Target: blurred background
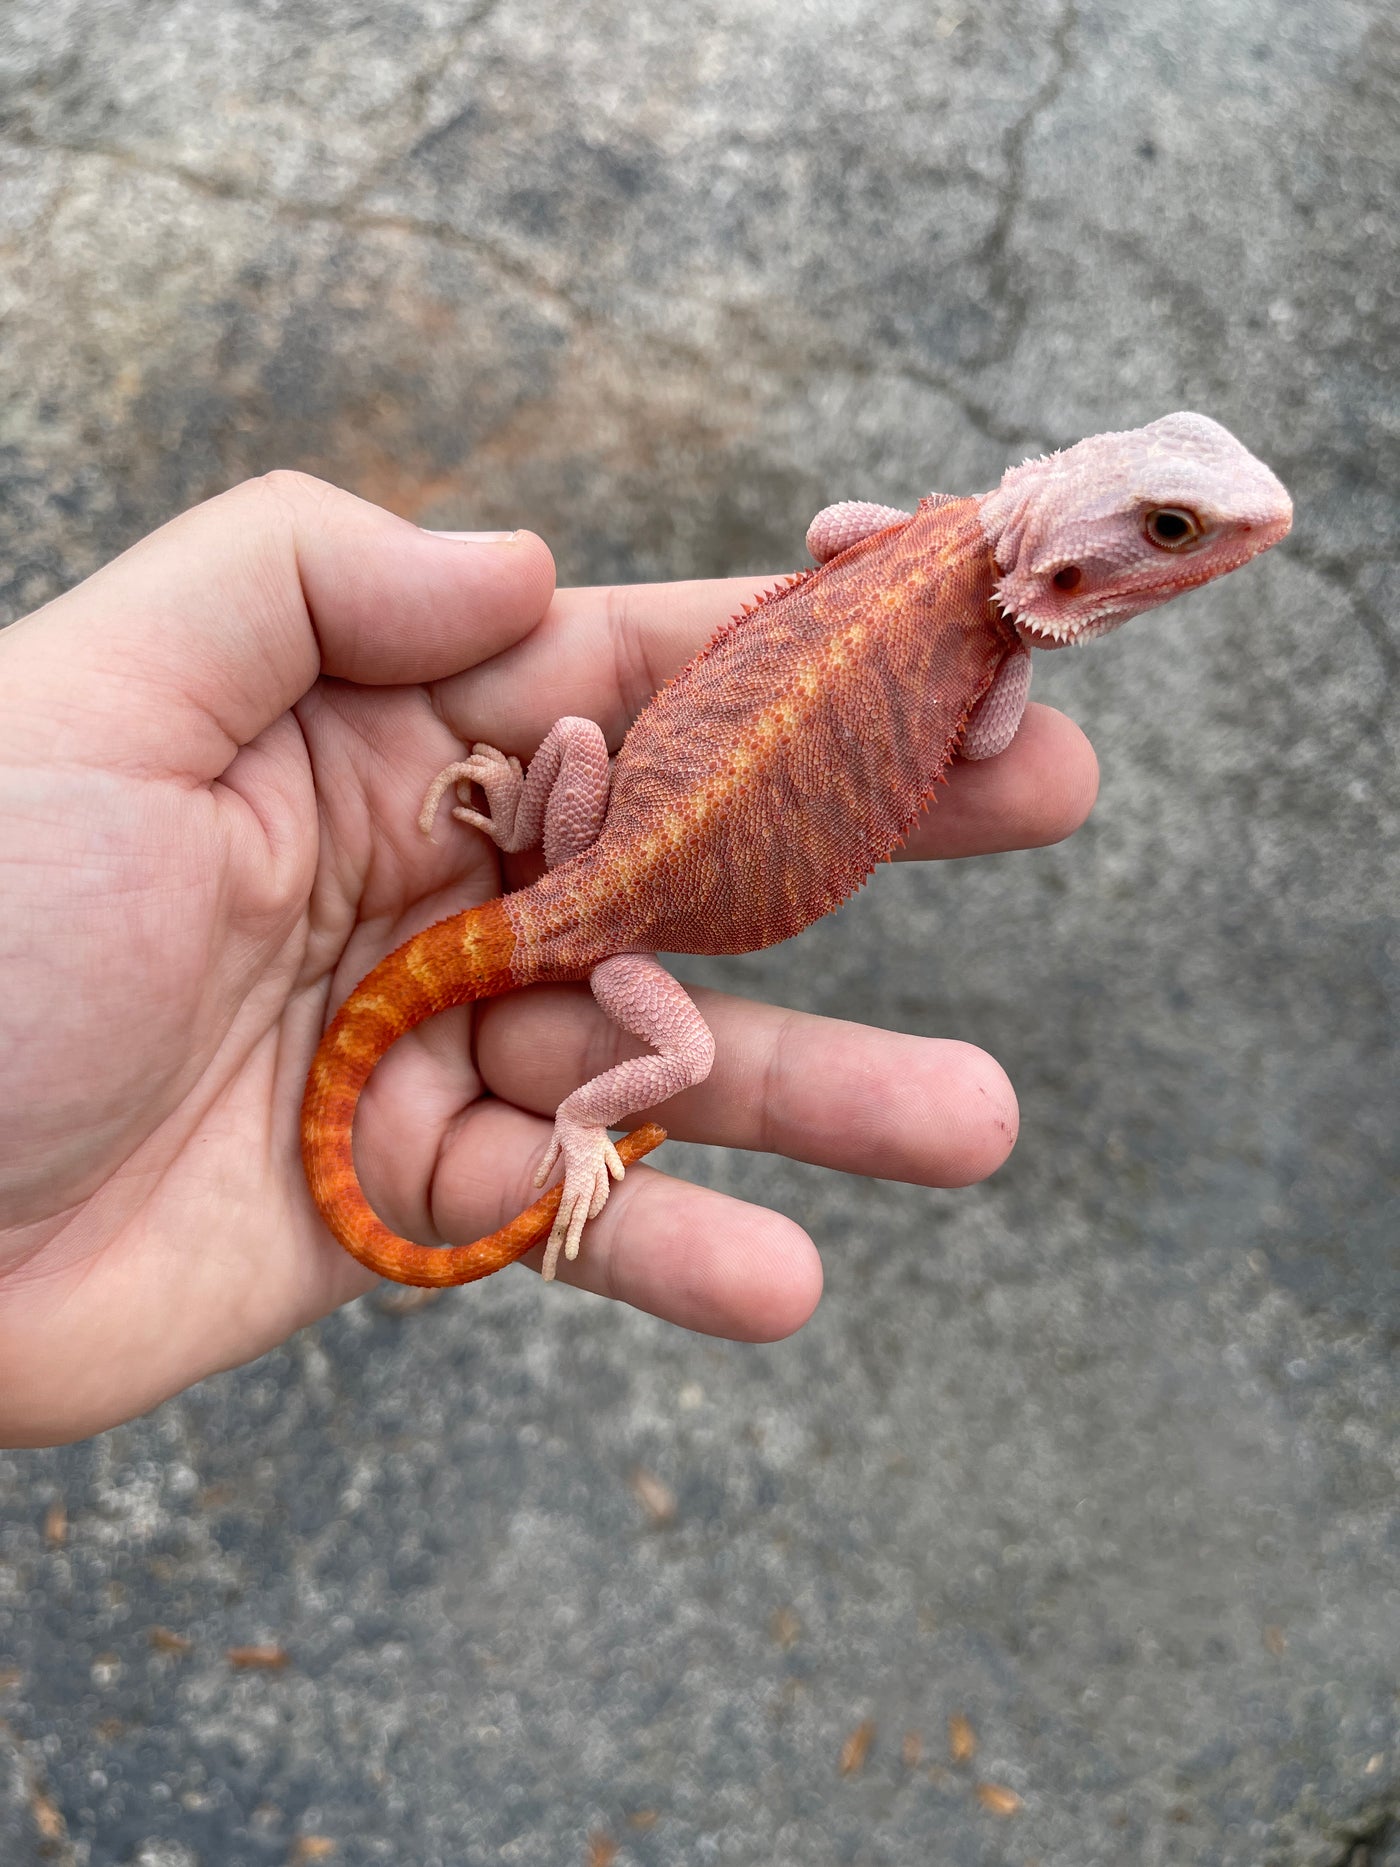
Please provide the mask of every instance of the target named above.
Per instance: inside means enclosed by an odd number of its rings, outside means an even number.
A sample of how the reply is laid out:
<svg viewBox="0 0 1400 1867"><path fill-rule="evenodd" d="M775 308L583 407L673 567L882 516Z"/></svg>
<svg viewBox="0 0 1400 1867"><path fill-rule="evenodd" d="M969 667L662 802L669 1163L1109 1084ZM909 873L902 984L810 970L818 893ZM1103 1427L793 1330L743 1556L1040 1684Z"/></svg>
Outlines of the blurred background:
<svg viewBox="0 0 1400 1867"><path fill-rule="evenodd" d="M1041 659L1036 688L1086 725L1105 776L1089 828L1059 849L888 874L795 945L681 973L802 1007L981 1043L1006 1064L1023 1102L1019 1150L986 1188L940 1194L682 1147L666 1163L794 1214L822 1246L828 1295L801 1337L764 1349L706 1341L515 1273L428 1304L384 1292L132 1425L67 1451L0 1456L0 1860L92 1867L298 1864L843 1867L1395 1867L1400 1861L1400 1434L1395 925L1400 28L1382 1L996 0L706 0L682 7L469 0L6 0L0 22L0 601L7 619L49 598L178 509L275 464L308 468L430 526L540 530L569 582L789 570L822 503L984 489L1022 455L1188 406L1222 419L1285 478L1299 517L1284 549L1086 655Z"/></svg>

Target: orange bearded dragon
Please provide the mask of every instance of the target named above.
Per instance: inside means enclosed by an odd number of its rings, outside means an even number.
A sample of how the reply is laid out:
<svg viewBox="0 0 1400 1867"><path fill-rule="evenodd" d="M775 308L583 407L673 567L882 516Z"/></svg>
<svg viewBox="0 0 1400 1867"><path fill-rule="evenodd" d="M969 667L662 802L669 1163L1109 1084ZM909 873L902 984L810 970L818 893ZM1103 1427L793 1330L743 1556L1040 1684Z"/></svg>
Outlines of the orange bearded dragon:
<svg viewBox="0 0 1400 1867"><path fill-rule="evenodd" d="M302 1115L303 1157L311 1191L331 1231L356 1258L386 1278L427 1287L469 1282L499 1269L548 1236L543 1275L577 1254L584 1225L604 1207L611 1181L665 1137L649 1123L614 1145L608 1129L707 1077L714 1041L691 998L657 961L656 953L741 954L789 938L843 902L898 845L954 759L995 757L1015 736L1030 685L1030 650L1082 642L1245 563L1289 532L1291 501L1277 478L1216 422L1180 412L1133 431L1105 434L1011 469L985 497L928 496L913 513L858 502L830 506L815 519L806 540L818 567L789 578L736 619L641 711L612 763L596 723L565 717L550 731L527 769L484 743L435 778L419 820L426 833L446 790L456 786L455 816L513 852L542 844L547 871L535 884L430 926L385 957L353 991L326 1031L310 1071ZM494 1235L457 1247L422 1245L395 1236L370 1209L354 1172L351 1133L357 1099L375 1063L398 1037L443 1009L539 982L587 979L604 1012L655 1050L597 1075L562 1102L536 1185L562 1161L563 1183ZM473 786L485 796L489 816L472 807Z"/></svg>

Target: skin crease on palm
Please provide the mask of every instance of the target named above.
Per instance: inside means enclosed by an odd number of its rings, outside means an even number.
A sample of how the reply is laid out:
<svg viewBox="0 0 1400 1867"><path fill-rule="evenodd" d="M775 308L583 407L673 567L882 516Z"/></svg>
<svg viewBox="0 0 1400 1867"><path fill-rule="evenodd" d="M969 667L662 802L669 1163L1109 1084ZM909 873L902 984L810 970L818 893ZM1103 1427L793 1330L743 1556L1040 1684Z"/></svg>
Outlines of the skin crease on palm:
<svg viewBox="0 0 1400 1867"><path fill-rule="evenodd" d="M481 738L526 757L561 713L595 717L614 749L638 709L767 579L555 592L550 552L528 531L488 540L435 535L305 476L274 473L190 511L0 638L0 945L0 1442L68 1441L139 1413L205 1375L249 1360L374 1282L324 1231L301 1174L296 1118L307 1065L329 1014L372 963L420 926L532 878L537 858L505 859L475 835L426 844L414 821L427 780L465 744ZM658 1111L672 1134L924 1185L964 1186L996 1170L1016 1138L1016 1098L997 1063L970 1045L900 1035L698 992L722 1059L709 1079ZM467 1241L521 1209L561 1096L625 1052L582 985L538 989L438 1017L397 1044L373 1077L356 1124L357 1157L370 1200L405 1235ZM618 1188L567 1279L697 1330L747 1340L774 1340L802 1326L820 1297L821 1267L809 1238L783 1216L640 1167ZM1094 755L1077 727L1034 705L1008 752L981 765L959 765L904 854L954 858L1060 840L1087 816L1097 787Z"/></svg>

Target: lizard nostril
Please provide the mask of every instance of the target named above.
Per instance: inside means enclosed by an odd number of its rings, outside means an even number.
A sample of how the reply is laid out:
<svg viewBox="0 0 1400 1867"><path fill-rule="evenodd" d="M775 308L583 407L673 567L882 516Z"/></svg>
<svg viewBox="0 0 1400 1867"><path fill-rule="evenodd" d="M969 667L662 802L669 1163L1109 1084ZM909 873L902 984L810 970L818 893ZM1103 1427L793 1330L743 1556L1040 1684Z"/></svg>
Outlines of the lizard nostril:
<svg viewBox="0 0 1400 1867"><path fill-rule="evenodd" d="M1056 589L1068 594L1076 591L1082 581L1083 573L1081 567L1074 565L1067 565L1055 573L1051 581Z"/></svg>

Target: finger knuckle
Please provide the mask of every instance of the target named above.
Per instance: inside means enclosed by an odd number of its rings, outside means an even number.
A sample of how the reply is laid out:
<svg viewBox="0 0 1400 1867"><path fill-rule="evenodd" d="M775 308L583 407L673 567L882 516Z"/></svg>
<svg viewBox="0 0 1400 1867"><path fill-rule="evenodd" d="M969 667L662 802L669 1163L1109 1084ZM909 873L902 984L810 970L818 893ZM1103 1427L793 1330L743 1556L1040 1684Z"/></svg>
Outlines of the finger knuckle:
<svg viewBox="0 0 1400 1867"><path fill-rule="evenodd" d="M243 498L251 505L274 508L291 514L294 518L316 513L336 494L337 489L313 475L297 469L275 468L244 482L234 490L234 496Z"/></svg>

